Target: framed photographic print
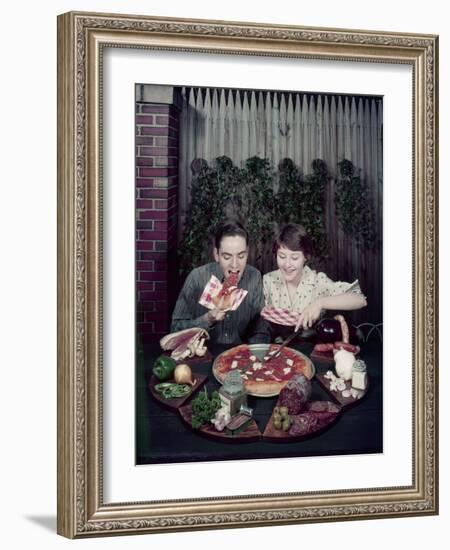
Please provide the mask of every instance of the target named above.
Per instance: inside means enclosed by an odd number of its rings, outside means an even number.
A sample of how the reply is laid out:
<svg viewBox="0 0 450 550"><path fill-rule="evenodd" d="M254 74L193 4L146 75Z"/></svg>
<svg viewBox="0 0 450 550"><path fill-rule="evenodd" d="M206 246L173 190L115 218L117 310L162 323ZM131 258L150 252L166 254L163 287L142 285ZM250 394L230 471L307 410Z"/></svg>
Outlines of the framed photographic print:
<svg viewBox="0 0 450 550"><path fill-rule="evenodd" d="M69 537L235 527L437 513L437 350L435 346L437 315L437 36L70 12L58 18L58 96L58 308L58 532Z"/></svg>

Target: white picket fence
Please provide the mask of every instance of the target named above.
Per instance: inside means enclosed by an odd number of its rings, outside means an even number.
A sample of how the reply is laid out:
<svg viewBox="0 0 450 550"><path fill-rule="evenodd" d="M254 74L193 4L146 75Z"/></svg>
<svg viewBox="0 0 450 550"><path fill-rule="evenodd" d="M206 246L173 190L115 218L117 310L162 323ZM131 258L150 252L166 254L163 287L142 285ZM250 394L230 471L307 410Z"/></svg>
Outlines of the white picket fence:
<svg viewBox="0 0 450 550"><path fill-rule="evenodd" d="M263 91L234 91L222 89L183 88L180 133L180 221L182 226L190 202L191 163L194 158L203 158L209 162L220 155L228 155L238 167L249 157L256 155L270 159L276 168L283 158L290 157L305 174L311 172L311 162L316 158L324 159L331 175L338 175L337 163L344 158L351 160L362 172L370 188L382 178L382 99L350 96L320 95Z"/></svg>

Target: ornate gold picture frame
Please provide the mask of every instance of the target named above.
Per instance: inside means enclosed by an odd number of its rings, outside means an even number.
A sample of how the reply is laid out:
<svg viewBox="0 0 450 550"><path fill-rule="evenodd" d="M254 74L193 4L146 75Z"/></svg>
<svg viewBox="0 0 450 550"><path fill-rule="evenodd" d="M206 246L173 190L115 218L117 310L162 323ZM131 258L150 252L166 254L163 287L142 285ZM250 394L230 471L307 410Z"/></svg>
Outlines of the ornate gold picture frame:
<svg viewBox="0 0 450 550"><path fill-rule="evenodd" d="M71 12L58 17L58 533L71 538L94 536L273 525L280 524L438 514L438 395L437 318L438 312L437 263L438 244L437 193L438 40L436 36L209 21ZM405 65L412 69L412 167L411 197L413 218L411 226L412 272L412 348L405 351L412 365L411 381L412 407L410 426L412 431L411 484L376 487L329 489L299 492L267 492L261 479L261 494L155 499L150 488L146 501L110 502L105 500L104 462L107 458L103 444L104 408L103 380L105 369L103 349L104 275L103 252L103 168L103 56L105 48L140 49L150 53L158 51L194 52L200 55L244 55L262 57ZM130 357L128 369L132 377L134 357Z"/></svg>

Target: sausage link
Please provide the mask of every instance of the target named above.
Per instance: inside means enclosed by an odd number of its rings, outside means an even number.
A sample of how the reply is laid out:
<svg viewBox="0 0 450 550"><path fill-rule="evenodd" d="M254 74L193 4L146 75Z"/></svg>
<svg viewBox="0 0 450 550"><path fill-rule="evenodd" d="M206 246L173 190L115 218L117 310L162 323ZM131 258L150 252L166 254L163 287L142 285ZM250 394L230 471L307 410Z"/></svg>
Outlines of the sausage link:
<svg viewBox="0 0 450 550"><path fill-rule="evenodd" d="M316 344L314 348L314 351L320 352L324 352L333 351L334 347L334 344L330 343L319 343L321 344Z"/></svg>
<svg viewBox="0 0 450 550"><path fill-rule="evenodd" d="M350 352L351 353L355 354L359 353L360 349L359 346L354 345L346 342L335 342L334 345L334 349L343 349Z"/></svg>
<svg viewBox="0 0 450 550"><path fill-rule="evenodd" d="M338 321L340 321L339 322L341 326L342 338L343 343L348 343L349 341L349 329L347 323L345 319L342 315L337 315L333 318Z"/></svg>

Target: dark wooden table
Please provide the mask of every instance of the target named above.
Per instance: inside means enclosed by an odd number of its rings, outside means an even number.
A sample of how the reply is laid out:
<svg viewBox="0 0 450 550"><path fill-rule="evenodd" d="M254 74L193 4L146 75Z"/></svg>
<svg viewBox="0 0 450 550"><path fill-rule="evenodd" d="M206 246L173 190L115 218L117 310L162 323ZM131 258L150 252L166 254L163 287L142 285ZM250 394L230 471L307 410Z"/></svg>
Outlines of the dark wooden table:
<svg viewBox="0 0 450 550"><path fill-rule="evenodd" d="M369 389L365 397L343 412L337 421L320 434L295 442L271 442L267 441L228 443L207 439L184 424L178 412L169 410L153 399L148 389L148 383L154 359L162 352L157 344L144 347L144 359L137 362L136 383L136 464L145 464L242 459L376 453L382 452L382 344L377 340L362 345L360 355L367 365L370 382ZM278 398L259 398L248 396L248 404L253 410L255 420L262 434ZM209 394L220 386L211 372L212 361L207 361L195 366L192 370L209 375L206 385ZM312 400L333 400L314 378ZM313 346L310 342L291 345L296 349L309 356ZM325 372L331 368L329 364L314 361L317 372ZM210 349L214 358L226 348L222 346L216 346Z"/></svg>

